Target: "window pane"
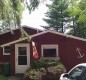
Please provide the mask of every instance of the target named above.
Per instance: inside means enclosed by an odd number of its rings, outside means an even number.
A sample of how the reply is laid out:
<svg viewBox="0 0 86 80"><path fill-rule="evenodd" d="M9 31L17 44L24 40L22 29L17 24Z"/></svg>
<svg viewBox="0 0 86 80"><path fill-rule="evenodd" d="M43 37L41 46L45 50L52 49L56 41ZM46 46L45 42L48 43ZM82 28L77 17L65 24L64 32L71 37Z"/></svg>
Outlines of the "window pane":
<svg viewBox="0 0 86 80"><path fill-rule="evenodd" d="M18 65L27 65L27 56L18 56Z"/></svg>
<svg viewBox="0 0 86 80"><path fill-rule="evenodd" d="M19 49L18 50L20 51L18 51L19 55L26 55L26 50L27 52L26 47L19 47Z"/></svg>
<svg viewBox="0 0 86 80"><path fill-rule="evenodd" d="M82 77L82 80L86 80L86 70L85 70Z"/></svg>
<svg viewBox="0 0 86 80"><path fill-rule="evenodd" d="M69 74L71 79L77 79L77 77L80 77L82 73L86 68L82 66L80 66L74 69L74 70L69 73L71 74Z"/></svg>
<svg viewBox="0 0 86 80"><path fill-rule="evenodd" d="M10 53L10 46L5 46L4 49L4 53Z"/></svg>
<svg viewBox="0 0 86 80"><path fill-rule="evenodd" d="M45 57L56 57L56 49L43 49L44 58Z"/></svg>

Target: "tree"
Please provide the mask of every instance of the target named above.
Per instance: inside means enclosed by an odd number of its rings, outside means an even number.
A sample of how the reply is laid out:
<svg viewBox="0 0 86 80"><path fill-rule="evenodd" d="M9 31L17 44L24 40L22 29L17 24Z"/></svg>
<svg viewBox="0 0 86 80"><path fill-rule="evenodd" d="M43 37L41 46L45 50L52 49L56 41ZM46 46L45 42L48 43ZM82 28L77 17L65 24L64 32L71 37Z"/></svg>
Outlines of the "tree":
<svg viewBox="0 0 86 80"><path fill-rule="evenodd" d="M40 2L44 0L41 0L0 0L0 20L2 23L3 24L3 23L8 25L5 26L9 25L10 27L10 23L13 22L14 22L15 26L17 25L19 27L21 23L22 13L26 6L31 13L34 9L35 11L35 8L37 8ZM31 3L29 4L28 5L28 1ZM3 26L4 26L5 25L3 25Z"/></svg>
<svg viewBox="0 0 86 80"><path fill-rule="evenodd" d="M20 25L20 21L22 14L23 10L23 6L21 0L1 0L0 3L1 4L0 7L0 19L1 21L6 23L9 24L9 27L12 20L13 22L14 20L15 24ZM19 21L18 19L19 17Z"/></svg>
<svg viewBox="0 0 86 80"><path fill-rule="evenodd" d="M33 10L37 7L36 2L39 0L31 0L29 1L31 2L29 6L28 4L28 0L0 0L0 21L2 24L0 27L0 29L3 29L4 31L4 29L13 28L13 26L11 26L12 22L15 26L19 27L19 28L21 32L21 37L25 36L23 35L26 34L24 30L22 29L21 24L22 13L26 5L30 11L30 13L32 9ZM34 2L34 5L31 4L33 4ZM0 31L3 31L1 30Z"/></svg>
<svg viewBox="0 0 86 80"><path fill-rule="evenodd" d="M70 0L69 3L67 11L68 12L70 13L70 16L72 20L73 24L72 28L74 29L74 33L77 31L75 30L77 22L78 16L80 12L79 4L78 4L77 0Z"/></svg>
<svg viewBox="0 0 86 80"><path fill-rule="evenodd" d="M86 38L85 36L86 34L85 33L86 33L86 0L68 0L70 2L68 3L69 5L68 6L69 11L66 12L70 13L70 19L72 19L73 22L73 29L72 32L74 36L83 37L83 38ZM38 4L37 6L39 5L39 2L41 2L42 0L33 0L33 2L35 1L39 1L37 2ZM34 3L32 3L34 5ZM53 0L52 0L53 1ZM55 0L54 0L55 1ZM58 1L58 0L57 1ZM62 5L63 6L63 5ZM33 8L34 9L34 8Z"/></svg>
<svg viewBox="0 0 86 80"><path fill-rule="evenodd" d="M76 1L78 0L71 0L70 4L69 5L68 10L70 14L71 18L72 16L73 22L73 29L69 34L80 37L85 38L86 38L85 34L86 36L86 0Z"/></svg>
<svg viewBox="0 0 86 80"><path fill-rule="evenodd" d="M4 25L7 29L7 27L11 28L11 26L10 26L12 22L16 25L15 26L17 25L20 29L21 32L22 31L21 28L21 24L20 26L22 13L24 9L23 8L23 4L22 6L23 2L22 0L0 0L0 5L1 3L0 8L0 21L2 22L2 26L0 27L4 27ZM23 35L22 32L21 33L22 35L21 36Z"/></svg>
<svg viewBox="0 0 86 80"><path fill-rule="evenodd" d="M81 0L79 3L80 11L81 9L80 14L78 20L79 24L80 23L86 24L86 0Z"/></svg>
<svg viewBox="0 0 86 80"><path fill-rule="evenodd" d="M48 26L44 26L44 28L53 28L55 30L63 33L64 31L64 24L68 21L69 17L67 11L66 13L67 6L68 8L68 4L67 0L54 0L52 4L53 5L47 5L49 9L50 10L46 13L46 17L48 17L43 19L47 24L48 22Z"/></svg>
<svg viewBox="0 0 86 80"><path fill-rule="evenodd" d="M6 29L9 28L9 29L14 27L10 25L13 24L18 27L19 27L19 28L21 32L22 36L23 34L22 33L26 33L22 31L24 31L21 26L21 23L22 13L25 7L27 7L30 13L34 10L35 10L35 7L36 9L41 1L45 1L45 0L0 0L0 23L2 23L2 25L0 25L0 29L5 29L6 27ZM29 4L28 5L28 1L31 3ZM0 30L1 31L3 30Z"/></svg>

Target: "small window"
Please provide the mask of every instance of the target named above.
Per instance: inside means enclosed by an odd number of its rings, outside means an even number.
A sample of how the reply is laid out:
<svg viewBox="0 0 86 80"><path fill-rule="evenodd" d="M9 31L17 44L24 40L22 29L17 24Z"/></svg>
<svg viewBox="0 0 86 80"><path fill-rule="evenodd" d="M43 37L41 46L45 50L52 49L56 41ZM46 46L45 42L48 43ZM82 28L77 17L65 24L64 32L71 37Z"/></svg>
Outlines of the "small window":
<svg viewBox="0 0 86 80"><path fill-rule="evenodd" d="M10 55L10 46L6 46L4 47L3 48L3 55Z"/></svg>
<svg viewBox="0 0 86 80"><path fill-rule="evenodd" d="M56 49L43 49L43 54L44 56L42 57L56 57Z"/></svg>
<svg viewBox="0 0 86 80"><path fill-rule="evenodd" d="M41 54L42 58L47 59L55 59L56 58L57 60L58 54L58 45L42 45L41 50L42 48L41 52L42 50L42 56Z"/></svg>

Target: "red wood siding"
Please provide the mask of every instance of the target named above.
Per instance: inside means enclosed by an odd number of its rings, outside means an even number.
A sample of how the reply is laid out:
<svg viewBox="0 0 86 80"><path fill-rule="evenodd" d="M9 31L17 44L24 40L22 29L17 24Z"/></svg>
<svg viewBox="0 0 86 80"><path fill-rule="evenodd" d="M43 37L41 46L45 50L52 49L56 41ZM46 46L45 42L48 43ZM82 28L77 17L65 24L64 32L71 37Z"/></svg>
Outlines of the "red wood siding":
<svg viewBox="0 0 86 80"><path fill-rule="evenodd" d="M20 36L20 31L19 30L15 30L13 35L12 33L11 35L11 32L10 32L0 35L0 44L3 44L8 43L12 41L17 40Z"/></svg>
<svg viewBox="0 0 86 80"><path fill-rule="evenodd" d="M11 64L10 65L11 74L14 74L15 72L15 44L11 45L11 54L9 55L3 55L3 48L0 47L0 64L3 63L7 62ZM13 33L15 34L11 34L11 32L3 33L5 34L0 35L0 45L8 43L12 41L18 40L20 37L21 36L20 31L19 29L15 29L17 30L13 30ZM37 32L37 30L35 29L30 28L26 27L24 27L24 30L30 35L36 34ZM26 42L28 41L24 41L22 42ZM40 29L39 32L41 32ZM2 66L1 64L0 66Z"/></svg>
<svg viewBox="0 0 86 80"><path fill-rule="evenodd" d="M37 30L32 28L26 27L24 27L24 30L30 35L37 34L35 33L42 32L41 30Z"/></svg>
<svg viewBox="0 0 86 80"><path fill-rule="evenodd" d="M32 42L33 40L36 44L37 49L40 57L41 55L41 45L48 44L57 44L58 46L58 50L60 59L67 69L68 70L69 70L74 66L79 63L83 63L85 62L86 64L86 41L83 41L79 40L64 36L56 34L50 33L49 32L44 34L43 34L32 38ZM12 44L11 47L11 55L7 56L8 55L4 56L3 54L3 50L4 49L0 48L0 62L9 62L10 64L10 68L11 74L14 74L15 72L15 53L16 55L15 50L15 44ZM85 54L83 58L77 58L78 54L78 51L77 53L76 48L80 48L81 53L83 54L83 53ZM31 56L30 60L31 62L33 58L32 53L32 45L30 41L30 58ZM27 42L27 40L23 41L18 43L25 43L29 44L29 42ZM4 39L6 40L6 36ZM15 36L14 39L16 39ZM9 39L10 41L10 36Z"/></svg>
<svg viewBox="0 0 86 80"><path fill-rule="evenodd" d="M77 39L68 38L68 45L67 43L68 47L68 50L67 48L68 54L67 52L68 63L68 67L67 65L68 69L69 69L76 65L77 64L82 63L86 63L86 42L85 41L75 40ZM78 51L77 53L76 48L80 48L81 55L82 54L84 54L84 56L85 57L81 58L76 57L78 56ZM65 58L64 57L64 59L65 59Z"/></svg>
<svg viewBox="0 0 86 80"><path fill-rule="evenodd" d="M79 63L81 63L86 62L86 43L85 41L78 40L76 39L70 38L63 36L55 34L49 33L45 33L47 34L43 34L39 36L34 37L33 40L35 42L36 42L37 49L39 53L40 56L41 52L41 45L44 44L58 44L58 47L60 59L63 63L67 69L68 70L69 70L74 66ZM78 51L77 53L76 48L80 48L82 54L83 52L85 55L83 58L77 58L78 54Z"/></svg>
<svg viewBox="0 0 86 80"><path fill-rule="evenodd" d="M11 34L11 32L5 33L1 35L0 36L0 45L11 42L12 41L14 41L20 38L21 34L19 29L15 29L17 30L13 30L13 33L15 34ZM24 27L24 30L30 35L36 34L37 32L37 30L26 27Z"/></svg>
<svg viewBox="0 0 86 80"><path fill-rule="evenodd" d="M10 56L8 55L3 55L3 48L0 48L0 61L1 63L4 62L2 63L6 62L10 62ZM3 56L3 57L2 58L2 56Z"/></svg>
<svg viewBox="0 0 86 80"><path fill-rule="evenodd" d="M11 74L15 74L15 53L16 55L15 50L15 44L11 45L11 52L12 50L10 57L10 72Z"/></svg>
<svg viewBox="0 0 86 80"><path fill-rule="evenodd" d="M8 55L3 55L3 48L0 48L0 70L2 67L4 62L5 63L10 63L10 56Z"/></svg>

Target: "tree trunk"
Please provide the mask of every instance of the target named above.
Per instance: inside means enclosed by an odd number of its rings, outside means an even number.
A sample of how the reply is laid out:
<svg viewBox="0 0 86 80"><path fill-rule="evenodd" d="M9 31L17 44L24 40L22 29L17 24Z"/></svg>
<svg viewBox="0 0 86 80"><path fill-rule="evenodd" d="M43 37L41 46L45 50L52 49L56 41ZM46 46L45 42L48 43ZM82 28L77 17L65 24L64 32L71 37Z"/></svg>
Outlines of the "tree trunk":
<svg viewBox="0 0 86 80"><path fill-rule="evenodd" d="M31 39L31 38L27 33L21 26L20 24L21 22L19 16L16 17L17 21L17 24L21 34L20 38L28 37L27 41L29 42Z"/></svg>

